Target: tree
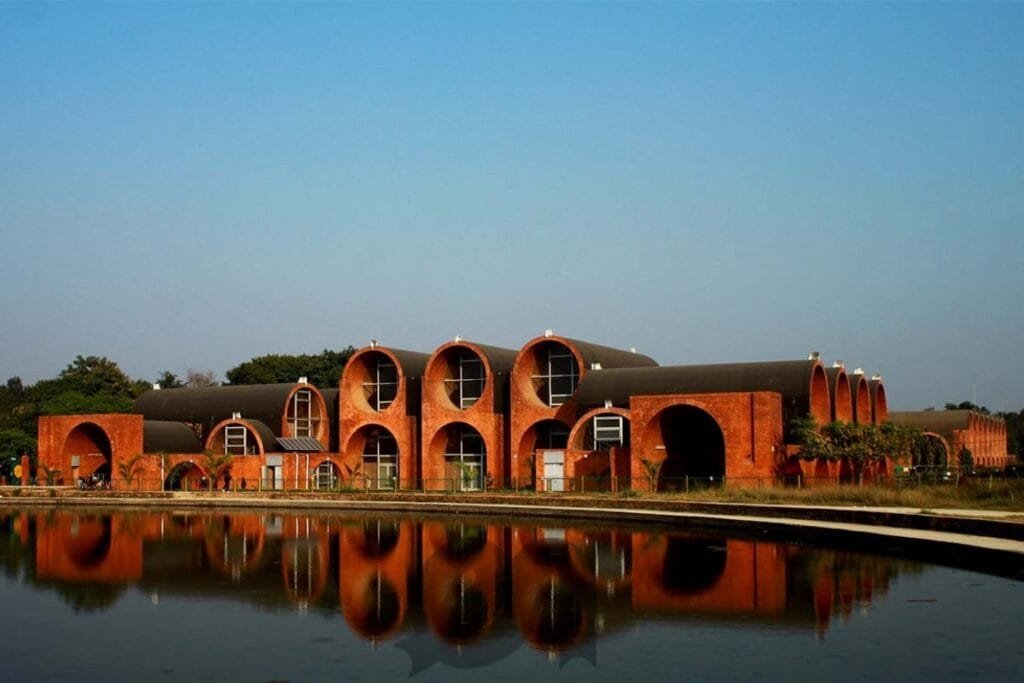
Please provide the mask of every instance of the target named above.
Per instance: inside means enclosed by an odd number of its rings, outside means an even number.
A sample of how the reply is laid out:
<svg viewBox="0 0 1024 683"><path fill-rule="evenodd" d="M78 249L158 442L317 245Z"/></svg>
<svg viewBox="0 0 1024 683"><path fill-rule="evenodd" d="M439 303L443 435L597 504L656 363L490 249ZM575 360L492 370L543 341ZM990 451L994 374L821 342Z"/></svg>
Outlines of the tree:
<svg viewBox="0 0 1024 683"><path fill-rule="evenodd" d="M973 456L970 450L966 447L962 447L958 455L958 468L961 476L965 476L973 474L974 470L974 465Z"/></svg>
<svg viewBox="0 0 1024 683"><path fill-rule="evenodd" d="M143 453L137 453L126 460L119 463L118 468L120 475L127 483L127 487L130 489L136 476L141 473L144 457Z"/></svg>
<svg viewBox="0 0 1024 683"><path fill-rule="evenodd" d="M205 450L203 456L203 465L207 472L208 476L208 486L211 493L215 486L216 480L222 476L230 465L233 459L233 455L229 453L217 453L211 450Z"/></svg>
<svg viewBox="0 0 1024 683"><path fill-rule="evenodd" d="M991 413L987 407L977 405L970 401L963 401L958 404L952 403L946 403L944 407L945 410L973 410L987 415Z"/></svg>
<svg viewBox="0 0 1024 683"><path fill-rule="evenodd" d="M85 395L94 395L103 394L119 398L134 398L132 383L128 376L120 369L116 363L104 357L91 356L85 357L80 355L59 374L57 379L64 390L76 390Z"/></svg>
<svg viewBox="0 0 1024 683"><path fill-rule="evenodd" d="M273 354L256 357L229 370L225 374L228 383L233 385L248 384L290 383L297 381L299 377L305 376L312 385L323 387L336 387L339 381L344 367L347 361L356 350L350 346L340 351L325 350L319 354L313 355L306 354L294 355Z"/></svg>
<svg viewBox="0 0 1024 683"><path fill-rule="evenodd" d="M159 385L161 389L169 389L182 388L184 384L175 373L173 373L167 370L165 370L156 378L155 383Z"/></svg>
<svg viewBox="0 0 1024 683"><path fill-rule="evenodd" d="M219 386L220 383L216 380L216 374L211 370L200 371L189 367L186 371L186 379L183 386L190 388L206 388Z"/></svg>

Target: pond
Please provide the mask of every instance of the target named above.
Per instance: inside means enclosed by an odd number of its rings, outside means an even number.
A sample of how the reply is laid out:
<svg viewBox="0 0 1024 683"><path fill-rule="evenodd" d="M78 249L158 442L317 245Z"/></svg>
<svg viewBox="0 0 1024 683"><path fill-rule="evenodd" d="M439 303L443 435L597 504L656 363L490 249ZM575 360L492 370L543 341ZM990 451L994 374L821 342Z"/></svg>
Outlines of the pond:
<svg viewBox="0 0 1024 683"><path fill-rule="evenodd" d="M519 681L535 678L598 681L651 677L693 680L859 680L870 677L919 681L1020 680L1024 671L1020 629L1024 582L987 572L1008 573L1004 567L955 568L918 560L681 527L613 527L542 520L314 514L121 511L0 508L0 634L6 681L196 681L436 680L475 679Z"/></svg>

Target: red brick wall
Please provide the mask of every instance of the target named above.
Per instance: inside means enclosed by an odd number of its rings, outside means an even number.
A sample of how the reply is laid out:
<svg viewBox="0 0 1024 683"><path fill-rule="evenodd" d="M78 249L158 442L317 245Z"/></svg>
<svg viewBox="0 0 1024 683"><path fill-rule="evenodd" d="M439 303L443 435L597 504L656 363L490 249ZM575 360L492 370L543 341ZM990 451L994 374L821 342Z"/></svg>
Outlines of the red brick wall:
<svg viewBox="0 0 1024 683"><path fill-rule="evenodd" d="M70 485L75 484L75 477L88 477L105 462L106 458L92 455L105 449L101 439L90 437L89 431L95 428L110 442L111 472L115 479L118 475L118 465L135 455L143 453L143 419L141 415L121 414L92 414L94 415L43 416L38 419L38 463L59 470L64 483ZM71 455L80 455L80 464L78 468L71 468Z"/></svg>
<svg viewBox="0 0 1024 683"><path fill-rule="evenodd" d="M504 379L495 375L485 354L471 342L449 342L438 348L430 358L424 374L421 409L422 423L422 476L426 490L443 488L445 480L454 476L443 459L447 438L446 428L457 423L467 424L482 436L486 450L486 470L497 485L503 483L507 474L506 462L507 448L506 416L503 409L501 397L495 395ZM474 405L462 410L455 406L445 393L444 379L448 376L448 362L445 354L463 349L473 352L483 361L486 384L482 396Z"/></svg>
<svg viewBox="0 0 1024 683"><path fill-rule="evenodd" d="M645 458L653 463L660 463L666 458L659 420L661 413L672 406L689 405L705 411L716 421L723 434L725 446L725 476L739 484L745 479L753 485L757 485L757 479L772 479L785 459L781 395L773 392L703 394L633 397L630 404L631 426L632 476L638 479L647 475L639 459Z"/></svg>
<svg viewBox="0 0 1024 683"><path fill-rule="evenodd" d="M339 443L343 462L354 470L361 463L368 430L377 427L386 429L395 438L398 449L398 463L400 486L411 487L416 485L420 476L418 420L420 405L412 399L408 384L409 380L399 359L384 347L363 348L352 356L346 364L339 386ZM398 374L398 391L392 404L379 412L373 409L366 399L362 384L370 380L370 364L379 356L387 357L395 364ZM346 478L348 473L343 466Z"/></svg>

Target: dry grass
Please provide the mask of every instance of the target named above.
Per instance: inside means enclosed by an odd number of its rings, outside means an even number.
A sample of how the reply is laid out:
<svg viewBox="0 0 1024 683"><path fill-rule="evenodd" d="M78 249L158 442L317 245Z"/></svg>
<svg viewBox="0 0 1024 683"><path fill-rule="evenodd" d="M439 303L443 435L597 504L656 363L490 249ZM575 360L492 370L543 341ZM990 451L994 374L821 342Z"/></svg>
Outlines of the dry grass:
<svg viewBox="0 0 1024 683"><path fill-rule="evenodd" d="M943 508L1024 511L1024 480L972 480L955 486L951 484L911 486L907 487L870 485L862 486L835 486L803 488L739 488L715 489L671 496L679 500L808 505L899 507L926 509Z"/></svg>

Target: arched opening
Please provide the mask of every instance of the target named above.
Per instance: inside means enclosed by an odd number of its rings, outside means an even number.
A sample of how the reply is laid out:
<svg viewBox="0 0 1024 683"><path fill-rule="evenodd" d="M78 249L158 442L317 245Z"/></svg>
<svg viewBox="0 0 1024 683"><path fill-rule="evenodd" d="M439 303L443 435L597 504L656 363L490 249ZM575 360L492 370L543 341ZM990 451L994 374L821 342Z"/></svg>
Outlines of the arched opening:
<svg viewBox="0 0 1024 683"><path fill-rule="evenodd" d="M262 449L267 444L262 444L256 432L243 422L233 421L225 424L209 437L207 448L215 453L235 456L254 455L260 454Z"/></svg>
<svg viewBox="0 0 1024 683"><path fill-rule="evenodd" d="M381 490L395 490L398 485L398 445L396 439L388 429L380 426L368 426L361 430L365 436L362 454L362 459L366 488Z"/></svg>
<svg viewBox="0 0 1024 683"><path fill-rule="evenodd" d="M848 459L844 459L840 462L839 475L839 484L849 484L854 483L855 477L854 469Z"/></svg>
<svg viewBox="0 0 1024 683"><path fill-rule="evenodd" d="M689 489L702 486L721 485L725 474L725 444L722 430L712 416L702 409L688 405L677 405L664 410L659 417L660 430L666 454L658 472L658 491Z"/></svg>
<svg viewBox="0 0 1024 683"><path fill-rule="evenodd" d="M287 421L291 438L311 438L322 439L325 417L325 407L320 396L311 389L303 388L294 392L289 399L287 409Z"/></svg>
<svg viewBox="0 0 1024 683"><path fill-rule="evenodd" d="M832 412L831 399L828 380L824 368L819 364L815 364L812 372L809 402L809 412L818 424L824 425L830 421Z"/></svg>
<svg viewBox="0 0 1024 683"><path fill-rule="evenodd" d="M313 482L314 488L321 490L337 490L340 486L341 476L339 467L334 463L330 461L325 461L319 464L313 474L314 479Z"/></svg>
<svg viewBox="0 0 1024 683"><path fill-rule="evenodd" d="M174 466L168 474L163 485L165 490L175 491L179 490L184 491L206 489L206 476L204 471L195 463L190 461L179 463Z"/></svg>
<svg viewBox="0 0 1024 683"><path fill-rule="evenodd" d="M469 408L476 404L484 394L486 383L486 369L482 358L470 349L462 346L453 346L444 351L443 358L444 362L442 384L444 394L454 407L461 410Z"/></svg>
<svg viewBox="0 0 1024 683"><path fill-rule="evenodd" d="M563 405L575 394L580 378L579 364L572 350L560 342L546 341L535 345L532 350L530 368L530 382L535 395L546 407L555 407Z"/></svg>
<svg viewBox="0 0 1024 683"><path fill-rule="evenodd" d="M927 473L945 471L949 462L949 451L946 441L938 434L926 432L915 447L912 458L912 464L916 473Z"/></svg>
<svg viewBox="0 0 1024 683"><path fill-rule="evenodd" d="M542 476L550 480L554 478L561 480L564 476L564 452L568 445L570 427L560 420L550 419L537 422L524 432L520 444L519 457L520 467L519 474L526 486L531 487L536 485L535 479L539 470L543 472Z"/></svg>
<svg viewBox="0 0 1024 683"><path fill-rule="evenodd" d="M630 442L630 420L621 414L610 412L596 414L589 418L582 427L577 429L573 447L577 450L596 452L610 452L612 448L617 448L628 446Z"/></svg>
<svg viewBox="0 0 1024 683"><path fill-rule="evenodd" d="M399 370L393 359L388 355L378 350L370 350L359 354L357 358L351 359L345 369L345 381L350 387L349 395L353 400L353 404L364 410L380 412L390 407L397 398L399 391Z"/></svg>
<svg viewBox="0 0 1024 683"><path fill-rule="evenodd" d="M455 489L461 491L478 491L483 489L486 475L486 446L483 438L477 430L471 426L463 423L455 423L445 428L446 437L444 454L446 477L453 481Z"/></svg>
<svg viewBox="0 0 1024 683"><path fill-rule="evenodd" d="M705 591L714 586L723 576L727 558L727 542L723 539L704 539L675 536L669 536L662 566L662 585L668 592L679 595L694 595Z"/></svg>
<svg viewBox="0 0 1024 683"><path fill-rule="evenodd" d="M92 423L84 423L75 427L66 437L62 452L62 461L72 463L71 477L92 478L94 483L110 480L112 468L112 446L109 437L101 427Z"/></svg>

